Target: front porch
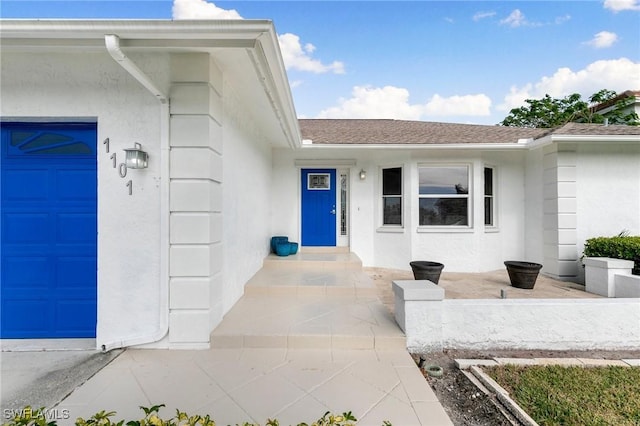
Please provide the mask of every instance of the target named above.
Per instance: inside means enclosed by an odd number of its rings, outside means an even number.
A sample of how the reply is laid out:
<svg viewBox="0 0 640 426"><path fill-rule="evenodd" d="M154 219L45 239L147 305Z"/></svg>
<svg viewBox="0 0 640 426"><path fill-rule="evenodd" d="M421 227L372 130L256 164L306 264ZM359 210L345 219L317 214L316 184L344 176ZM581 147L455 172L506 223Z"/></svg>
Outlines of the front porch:
<svg viewBox="0 0 640 426"><path fill-rule="evenodd" d="M263 266L245 286L245 294L227 314L222 322L211 334L211 347L216 348L274 348L309 349L406 349L405 337L395 321L392 314L380 301L376 287L371 278L362 270L362 263L358 256L344 249L326 250L304 249L294 256L281 257L271 254L264 261Z"/></svg>

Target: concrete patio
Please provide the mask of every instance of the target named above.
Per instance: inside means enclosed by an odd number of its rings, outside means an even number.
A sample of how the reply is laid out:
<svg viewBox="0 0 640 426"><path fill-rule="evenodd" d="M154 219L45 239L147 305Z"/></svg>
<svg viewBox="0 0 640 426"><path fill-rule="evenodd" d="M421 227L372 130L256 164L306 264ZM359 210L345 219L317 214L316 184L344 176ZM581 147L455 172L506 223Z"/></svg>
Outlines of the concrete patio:
<svg viewBox="0 0 640 426"><path fill-rule="evenodd" d="M60 425L72 424L77 417L88 417L100 410L115 410L117 419L134 419L143 415L139 407L165 403L161 413L164 417L172 416L178 408L189 413L211 414L218 424L234 424L246 421L263 424L270 418L278 418L283 425L314 421L328 410L336 414L351 410L361 425L381 425L385 419L396 425L447 425L452 423L405 348L406 339L393 317L392 280L413 279L410 271L375 268L362 268L360 260L353 253L313 251L287 257L270 256L264 260L264 267L246 284L245 293L211 335L211 349L206 351L128 349L73 392L58 396L54 413ZM578 284L556 281L541 274L534 290L521 290L510 287L506 271L466 274L444 272L440 281L447 298L472 298L499 299L501 290L506 290L508 298L586 298L599 297L584 292Z"/></svg>
<svg viewBox="0 0 640 426"><path fill-rule="evenodd" d="M404 336L389 311L380 303L373 280L362 271L360 259L350 253L311 253L281 258L271 256L265 260L264 266L246 286L245 293L211 335L211 349L203 351L129 349L63 400L56 408L56 413L69 413L69 419L58 420L60 425L73 424L73 418L88 416L103 409L117 411L117 419L132 419L142 416L139 407L165 403L164 416L172 416L177 408L192 414L209 414L221 425L249 422L265 424L268 418L276 418L284 425L315 421L327 411L338 414L351 410L361 425L381 426L385 419L396 425L451 425L448 416L406 349Z"/></svg>

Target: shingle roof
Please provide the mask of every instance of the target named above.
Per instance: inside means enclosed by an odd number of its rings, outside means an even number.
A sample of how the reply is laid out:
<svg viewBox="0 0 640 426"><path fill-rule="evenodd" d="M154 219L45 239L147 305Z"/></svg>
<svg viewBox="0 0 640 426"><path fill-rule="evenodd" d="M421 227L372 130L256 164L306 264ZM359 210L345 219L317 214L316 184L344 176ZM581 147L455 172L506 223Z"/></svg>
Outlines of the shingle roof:
<svg viewBox="0 0 640 426"><path fill-rule="evenodd" d="M551 131L555 135L591 135L595 136L606 135L628 135L632 136L636 135L640 135L640 126L618 125L609 125L585 123L577 123L571 122Z"/></svg>
<svg viewBox="0 0 640 426"><path fill-rule="evenodd" d="M640 90L626 90L613 98L606 101L602 103L598 104L591 108L592 111L597 112L612 106L616 104L617 102L626 98L640 98Z"/></svg>
<svg viewBox="0 0 640 426"><path fill-rule="evenodd" d="M487 144L516 143L521 139L537 139L550 134L575 135L640 135L640 127L617 125L604 126L597 124L570 123L555 129L543 129L482 125L382 119L300 119L299 123L303 140L311 140L313 144L335 144L374 145L396 144L400 145L423 144Z"/></svg>

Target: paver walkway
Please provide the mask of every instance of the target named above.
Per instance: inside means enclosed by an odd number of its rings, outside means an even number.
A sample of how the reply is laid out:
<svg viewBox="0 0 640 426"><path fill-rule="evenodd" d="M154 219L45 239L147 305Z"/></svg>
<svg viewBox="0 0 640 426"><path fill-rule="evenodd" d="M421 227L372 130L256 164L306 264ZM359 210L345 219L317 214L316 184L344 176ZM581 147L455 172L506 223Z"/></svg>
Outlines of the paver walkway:
<svg viewBox="0 0 640 426"><path fill-rule="evenodd" d="M396 426L428 425L443 426L452 424L440 403L405 348L403 335L390 314L376 297L374 283L362 272L360 260L351 253L303 253L282 259L271 256L245 289L245 294L211 335L211 350L198 351L129 349L65 399L55 413L68 412L72 419L59 421L60 425L71 424L76 417L87 417L100 410L116 410L118 419L133 419L141 416L140 405L167 404L161 412L168 418L177 408L192 414L211 414L219 425L253 422L264 425L268 418L277 418L282 425L310 423L329 411L337 414L350 410L359 420L358 425L381 425L386 419Z"/></svg>

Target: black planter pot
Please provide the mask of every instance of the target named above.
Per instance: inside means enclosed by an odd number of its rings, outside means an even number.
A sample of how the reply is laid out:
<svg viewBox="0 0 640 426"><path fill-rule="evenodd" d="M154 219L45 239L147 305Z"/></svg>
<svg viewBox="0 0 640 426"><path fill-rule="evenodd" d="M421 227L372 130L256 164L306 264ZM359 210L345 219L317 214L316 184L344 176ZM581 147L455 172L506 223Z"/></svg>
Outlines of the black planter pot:
<svg viewBox="0 0 640 426"><path fill-rule="evenodd" d="M533 289L539 272L543 265L535 263L520 261L504 261L512 286L517 288L526 289Z"/></svg>
<svg viewBox="0 0 640 426"><path fill-rule="evenodd" d="M427 280L433 282L434 284L438 284L442 269L445 268L443 264L437 262L425 261L411 261L410 265L412 269L415 280Z"/></svg>
<svg viewBox="0 0 640 426"><path fill-rule="evenodd" d="M636 256L633 260L634 262L634 266L632 270L632 275L640 275L640 256Z"/></svg>

